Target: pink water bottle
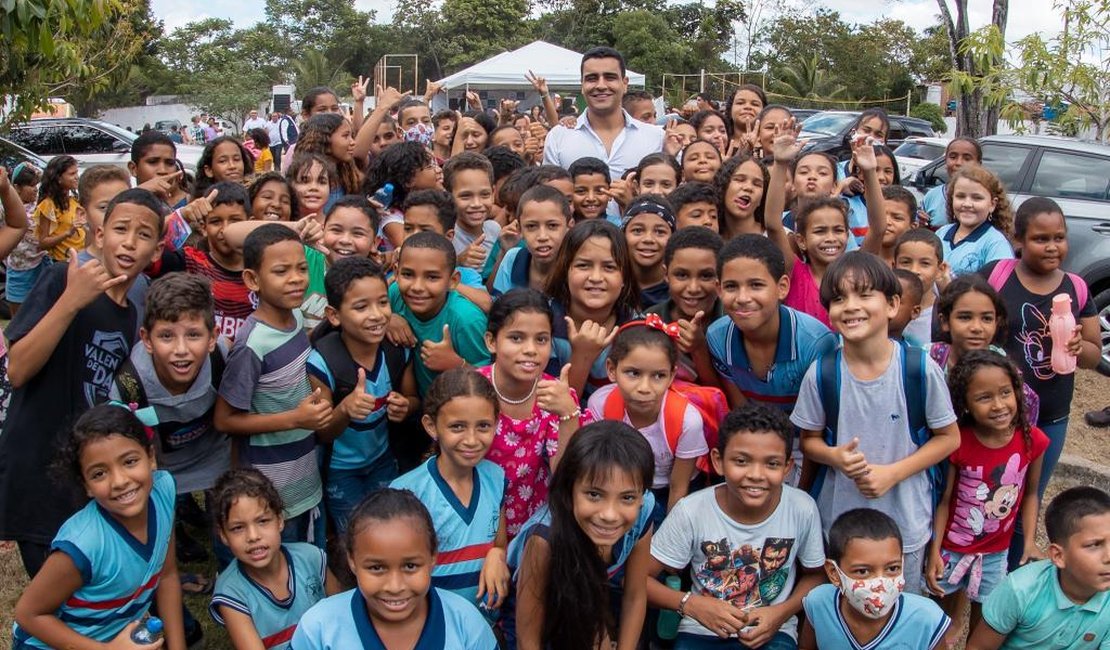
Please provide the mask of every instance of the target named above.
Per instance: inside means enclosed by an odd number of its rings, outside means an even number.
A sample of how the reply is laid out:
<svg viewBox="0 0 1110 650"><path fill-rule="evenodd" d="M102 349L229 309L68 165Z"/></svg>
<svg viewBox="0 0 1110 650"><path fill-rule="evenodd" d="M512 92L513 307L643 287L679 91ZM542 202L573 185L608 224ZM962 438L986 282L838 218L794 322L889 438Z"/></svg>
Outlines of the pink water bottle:
<svg viewBox="0 0 1110 650"><path fill-rule="evenodd" d="M1068 294L1062 293L1053 297L1051 315L1049 321L1049 332L1052 340L1051 367L1056 374L1070 374L1075 371L1077 364L1077 357L1067 352L1067 345L1074 334L1076 322L1071 310L1072 300Z"/></svg>

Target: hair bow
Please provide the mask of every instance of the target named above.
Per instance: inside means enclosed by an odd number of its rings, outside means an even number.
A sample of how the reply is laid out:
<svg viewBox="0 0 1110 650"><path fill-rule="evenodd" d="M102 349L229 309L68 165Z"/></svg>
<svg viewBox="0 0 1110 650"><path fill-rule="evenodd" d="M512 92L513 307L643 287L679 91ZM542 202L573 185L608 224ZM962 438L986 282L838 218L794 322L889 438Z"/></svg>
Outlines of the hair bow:
<svg viewBox="0 0 1110 650"><path fill-rule="evenodd" d="M140 409L136 402L125 403L117 400L109 400L105 404L115 407L124 409L132 413L142 425L149 441L153 442L155 432L153 427L158 424L156 415L151 407Z"/></svg>
<svg viewBox="0 0 1110 650"><path fill-rule="evenodd" d="M667 323L657 314L652 313L647 315L644 319L630 321L621 326L618 331L619 332L632 327L640 325L661 331L670 338L677 341L681 332L677 323Z"/></svg>

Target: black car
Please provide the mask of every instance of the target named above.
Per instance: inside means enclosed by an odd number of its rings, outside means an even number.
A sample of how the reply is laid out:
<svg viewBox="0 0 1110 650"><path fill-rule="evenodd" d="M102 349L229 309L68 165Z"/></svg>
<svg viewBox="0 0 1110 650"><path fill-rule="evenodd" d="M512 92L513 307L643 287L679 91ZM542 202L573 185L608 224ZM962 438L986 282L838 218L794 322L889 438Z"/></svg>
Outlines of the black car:
<svg viewBox="0 0 1110 650"><path fill-rule="evenodd" d="M849 140L852 129L860 115L861 111L824 111L811 116L803 122L800 139L808 141L801 153L820 152L829 153L839 160L848 160L852 154ZM887 135L887 146L894 150L909 136L936 137L930 122L921 119L897 115L889 115L890 131Z"/></svg>
<svg viewBox="0 0 1110 650"><path fill-rule="evenodd" d="M41 170L45 169L46 163L42 158L21 146L0 136L0 165L7 169L10 174L19 163L29 163Z"/></svg>

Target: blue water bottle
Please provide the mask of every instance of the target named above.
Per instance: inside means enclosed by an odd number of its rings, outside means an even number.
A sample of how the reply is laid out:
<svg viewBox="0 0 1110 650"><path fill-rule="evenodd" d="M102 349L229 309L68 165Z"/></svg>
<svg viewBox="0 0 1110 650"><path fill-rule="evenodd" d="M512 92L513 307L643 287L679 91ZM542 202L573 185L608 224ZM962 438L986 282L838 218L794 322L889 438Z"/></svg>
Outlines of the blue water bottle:
<svg viewBox="0 0 1110 650"><path fill-rule="evenodd" d="M163 622L159 617L145 616L132 632L130 636L132 641L137 644L144 645L153 644L163 637Z"/></svg>
<svg viewBox="0 0 1110 650"><path fill-rule="evenodd" d="M392 183L386 183L373 195L372 199L381 205L384 209L388 209L393 202L394 186Z"/></svg>
<svg viewBox="0 0 1110 650"><path fill-rule="evenodd" d="M677 637L677 632L681 617L677 611L669 610L661 610L658 617L657 624L657 633L660 639L665 640L673 640ZM665 580L666 586L677 591L681 589L681 581L678 575L668 575Z"/></svg>

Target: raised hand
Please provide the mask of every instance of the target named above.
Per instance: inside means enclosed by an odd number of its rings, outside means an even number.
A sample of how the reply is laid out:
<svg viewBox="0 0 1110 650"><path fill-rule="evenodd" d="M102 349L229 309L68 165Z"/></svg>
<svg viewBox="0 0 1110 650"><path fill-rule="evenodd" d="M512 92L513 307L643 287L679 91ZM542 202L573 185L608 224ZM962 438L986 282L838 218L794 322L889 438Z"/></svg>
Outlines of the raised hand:
<svg viewBox="0 0 1110 650"><path fill-rule="evenodd" d="M162 176L156 176L141 184L138 187L145 189L164 199L168 199L177 187L183 174L183 170L178 170L170 174Z"/></svg>
<svg viewBox="0 0 1110 650"><path fill-rule="evenodd" d="M357 384L354 390L340 403L339 407L348 417L352 421L364 421L374 410L376 398L366 390L366 379L365 370L360 367L357 372Z"/></svg>
<svg viewBox="0 0 1110 650"><path fill-rule="evenodd" d="M673 157L677 157L684 145L682 136L677 127L678 123L677 120L669 119L664 124L665 135L663 151Z"/></svg>
<svg viewBox="0 0 1110 650"><path fill-rule="evenodd" d="M870 136L866 136L862 134L858 134L852 138L851 144L853 157L856 167L862 171L872 171L876 169L877 165L874 146L875 140Z"/></svg>
<svg viewBox="0 0 1110 650"><path fill-rule="evenodd" d="M677 323L679 330L679 336L677 344L681 352L689 354L694 350L705 345L706 341L705 337L705 333L702 325L705 315L704 311L699 310L691 320L679 319Z"/></svg>
<svg viewBox="0 0 1110 650"><path fill-rule="evenodd" d="M0 166L0 194L6 193L11 186L9 178L8 171L4 166Z"/></svg>
<svg viewBox="0 0 1110 650"><path fill-rule="evenodd" d="M602 325L591 320L584 321L581 327L576 326L572 318L566 315L565 320L567 324L568 338L573 351L580 351L591 352L590 356L595 358L600 351L609 345L615 337L619 328L616 324L609 330Z"/></svg>
<svg viewBox="0 0 1110 650"><path fill-rule="evenodd" d="M352 83L351 88L352 97L354 102L363 102L367 95L367 89L370 81L370 77L364 78L361 74L356 81Z"/></svg>
<svg viewBox="0 0 1110 650"><path fill-rule="evenodd" d="M545 78L537 75L533 71L529 70L525 77L537 92L542 95L547 95L549 92L548 84Z"/></svg>
<svg viewBox="0 0 1110 650"><path fill-rule="evenodd" d="M617 203L622 212L630 203L634 195L632 182L634 184L636 174L632 173L627 179L616 179L612 181L608 189L602 189L601 193L613 200Z"/></svg>
<svg viewBox="0 0 1110 650"><path fill-rule="evenodd" d="M317 388L300 402L295 411L295 427L315 431L326 429L331 421L333 410L332 405L321 397L321 388Z"/></svg>
<svg viewBox="0 0 1110 650"><path fill-rule="evenodd" d="M483 108L480 96L475 91L466 91L466 95L467 105L473 110L479 111L484 109Z"/></svg>
<svg viewBox="0 0 1110 650"><path fill-rule="evenodd" d="M565 417L570 415L579 408L572 395L569 380L571 364L563 365L558 379L542 379L537 383L536 396L536 404L542 409L561 417Z"/></svg>
<svg viewBox="0 0 1110 650"><path fill-rule="evenodd" d="M425 100L429 101L437 94L442 91L444 85L439 83L426 79L426 85L424 95Z"/></svg>
<svg viewBox="0 0 1110 650"><path fill-rule="evenodd" d="M457 261L458 265L479 269L483 267L489 251L484 247L485 237L484 231L458 256Z"/></svg>
<svg viewBox="0 0 1110 650"><path fill-rule="evenodd" d="M507 251L517 246L521 239L520 226L519 220L513 219L500 231L499 240L502 250Z"/></svg>
<svg viewBox="0 0 1110 650"><path fill-rule="evenodd" d="M387 419L392 422L401 422L408 416L411 406L410 400L403 395L395 391L391 391L386 397Z"/></svg>
<svg viewBox="0 0 1110 650"><path fill-rule="evenodd" d="M772 152L776 162L788 163L796 158L805 144L805 141L798 141L797 137L802 127L792 117L775 126L774 135L772 141Z"/></svg>
<svg viewBox="0 0 1110 650"><path fill-rule="evenodd" d="M195 199L181 209L181 214L190 224L195 229L199 229L203 227L204 221L208 214L210 214L214 208L213 204L218 194L217 190L213 189L206 196Z"/></svg>
<svg viewBox="0 0 1110 650"><path fill-rule="evenodd" d="M409 91L401 92L392 86L386 87L379 85L375 86L376 94L377 108L390 108L401 101L411 93Z"/></svg>
<svg viewBox="0 0 1110 650"><path fill-rule="evenodd" d="M449 325L445 324L443 328L443 336L440 342L424 341L421 346L421 357L426 367L435 372L440 372L461 366L464 360L454 351L451 339Z"/></svg>
<svg viewBox="0 0 1110 650"><path fill-rule="evenodd" d="M63 294L69 297L77 308L82 308L90 304L109 289L127 281L128 277L123 273L112 278L100 260L93 258L80 265L78 258L78 252L74 249L70 249L65 289Z"/></svg>

